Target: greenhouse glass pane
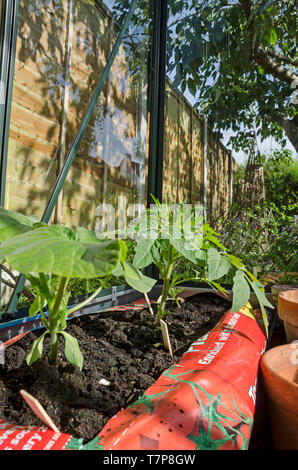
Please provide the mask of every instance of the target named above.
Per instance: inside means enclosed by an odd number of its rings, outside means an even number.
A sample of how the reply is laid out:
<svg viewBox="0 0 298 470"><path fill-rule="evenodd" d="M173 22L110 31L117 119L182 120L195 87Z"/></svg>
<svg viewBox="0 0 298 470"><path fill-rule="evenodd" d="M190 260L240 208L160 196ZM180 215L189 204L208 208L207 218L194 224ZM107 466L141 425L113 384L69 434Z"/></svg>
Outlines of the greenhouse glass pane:
<svg viewBox="0 0 298 470"><path fill-rule="evenodd" d="M240 165L249 166L254 171L246 198L241 190L234 194L234 201L241 205L247 198L263 208L266 197L262 181L261 157L272 158L290 155L294 158L297 154L297 53L296 34L297 28L295 0L278 0L265 2L232 0L228 2L224 0L168 0L169 9L167 51L167 74L171 90L167 93L166 108L166 119L173 120L173 127L165 129L165 163L164 174L169 173L171 165L179 177L182 165L187 175L190 167L193 172L191 199L187 191L188 179L183 177L170 194L170 175L164 181L164 195L182 203L183 198L194 201L205 200L209 219L216 222L227 215L232 201L232 170ZM192 166L186 159L184 164L179 157L179 148L184 147L183 157L189 155L187 123L188 103L197 115L192 122L191 152ZM204 165L200 166L193 152L199 149ZM199 119L203 125L203 114L207 119L207 129L202 125L201 137ZM204 191L197 191L200 186Z"/></svg>
<svg viewBox="0 0 298 470"><path fill-rule="evenodd" d="M148 12L136 8L133 19L117 54L95 110L92 115L64 185L58 207L58 221L73 226L82 226L98 230L118 228L142 209L145 202L146 182L146 163L148 151L148 119L147 106L148 58L150 41ZM115 24L109 33L113 35L120 29ZM71 143L72 135L68 134L66 146ZM149 9L150 2L143 2L142 7Z"/></svg>
<svg viewBox="0 0 298 470"><path fill-rule="evenodd" d="M105 66L127 10L125 7L116 15L115 2L97 2L86 0L20 0L20 7L13 88L8 153L5 206L10 209L41 217L43 213L64 160L69 145L77 131L90 99ZM108 9L109 5L115 8L113 12Z"/></svg>

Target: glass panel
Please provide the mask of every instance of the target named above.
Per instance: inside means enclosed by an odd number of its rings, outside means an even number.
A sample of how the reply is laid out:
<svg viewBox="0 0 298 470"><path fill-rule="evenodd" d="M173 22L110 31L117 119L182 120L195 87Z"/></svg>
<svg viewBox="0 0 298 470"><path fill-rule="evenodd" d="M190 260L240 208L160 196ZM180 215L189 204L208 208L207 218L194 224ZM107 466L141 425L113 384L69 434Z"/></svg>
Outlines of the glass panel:
<svg viewBox="0 0 298 470"><path fill-rule="evenodd" d="M296 133L297 96L296 49L296 35L295 0L259 2L252 0L245 1L189 0L188 2L169 0L167 75L176 90L183 95L201 116L205 114L209 120L206 142L201 133L200 152L206 149L205 162L207 179L204 184L207 193L208 217L216 219L225 215L231 201L231 173L235 165L249 162L260 165L259 154L289 151L295 156L298 148ZM175 144L185 147L182 136L187 134L183 128L189 124L181 121L182 108L179 104L180 123L175 131ZM167 181L171 181L168 164L170 147L168 143L172 130L166 129L165 170ZM179 184L188 185L188 148L183 154L184 161L179 164L185 168L184 179ZM172 90L167 103L167 118L171 118L175 99ZM175 184L172 191L172 199L190 198L187 188L177 195ZM264 192L260 189L257 201L262 201ZM196 166L196 157L192 156L192 165ZM192 139L193 152L198 147ZM193 180L192 193L198 185ZM173 165L173 173L178 173Z"/></svg>
<svg viewBox="0 0 298 470"><path fill-rule="evenodd" d="M113 8L115 2L98 2L97 7L90 2L79 0L20 0L20 7L13 90L8 155L7 179L5 204L7 208L41 217L70 144L74 137L88 105L90 97L101 75L127 9L123 9L119 18L107 8L106 3Z"/></svg>
<svg viewBox="0 0 298 470"><path fill-rule="evenodd" d="M104 229L109 221L101 216L110 217L111 224L107 227L112 230L123 224L126 216L133 217L136 209L141 208L137 205L145 204L145 182L146 158L148 150L147 100L149 37L149 25L147 21L143 24L143 12L137 9L134 15L134 19L125 37L113 64L111 71L82 141L63 188L63 194L59 209L59 221L74 226L83 226L100 230Z"/></svg>
<svg viewBox="0 0 298 470"><path fill-rule="evenodd" d="M183 202L192 203L202 202L202 180L203 176L202 159L202 127L201 118L185 97L173 86L172 82L168 79L166 87L165 128L164 163L163 199L173 202Z"/></svg>

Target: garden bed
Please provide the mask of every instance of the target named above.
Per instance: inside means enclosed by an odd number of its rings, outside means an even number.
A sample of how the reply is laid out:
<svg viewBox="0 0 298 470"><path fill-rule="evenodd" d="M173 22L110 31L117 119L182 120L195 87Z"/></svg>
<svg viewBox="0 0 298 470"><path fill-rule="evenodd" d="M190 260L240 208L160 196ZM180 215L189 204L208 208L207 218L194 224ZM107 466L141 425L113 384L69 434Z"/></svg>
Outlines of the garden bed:
<svg viewBox="0 0 298 470"><path fill-rule="evenodd" d="M3 421L25 426L41 424L19 394L19 389L24 389L40 401L60 431L88 441L96 436L110 418L123 408L137 400L158 378L163 371L177 362L192 342L212 329L232 304L214 294L199 294L185 300L179 308L173 303L169 305L170 314L166 317L173 350L173 357L163 348L161 333L154 323L154 319L147 309L105 312L98 315L88 315L74 319L69 323L67 331L78 339L84 359L84 366L82 372L64 361L62 341L59 352L59 363L57 368L52 367L44 360L39 360L29 368L24 361L34 339L41 333L38 331L30 333L5 351L5 365L0 366L0 417ZM44 347L49 347L46 338Z"/></svg>

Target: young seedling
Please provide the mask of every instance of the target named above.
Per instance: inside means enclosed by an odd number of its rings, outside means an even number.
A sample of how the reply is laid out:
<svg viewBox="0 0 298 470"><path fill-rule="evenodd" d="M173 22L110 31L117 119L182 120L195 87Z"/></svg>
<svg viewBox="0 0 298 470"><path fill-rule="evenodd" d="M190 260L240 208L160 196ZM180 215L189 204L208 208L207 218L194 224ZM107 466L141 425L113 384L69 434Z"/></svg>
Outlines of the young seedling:
<svg viewBox="0 0 298 470"><path fill-rule="evenodd" d="M178 205L160 204L158 200L154 199L155 205L151 206L145 213L129 226L127 234L136 241L133 265L136 269L143 269L153 263L156 267L163 282L162 292L157 304L157 311L156 321L158 322L167 314L166 305L169 298L176 300L183 287L180 285L187 282L205 282L222 293L229 294L218 282L230 271L236 272L233 279L233 297L232 312L238 311L247 303L250 297L250 286L256 295L262 310L264 323L267 331L267 317L264 306L272 307L264 293L263 287L252 273L248 272L240 259L230 254L221 243L218 235L203 219L202 212L197 208L182 204Z"/></svg>
<svg viewBox="0 0 298 470"><path fill-rule="evenodd" d="M70 294L67 288L69 281L74 278L86 279L101 278L103 286L106 279L118 271L124 272L127 280L133 275L133 283L141 280L143 276L126 262L127 249L125 243L121 240L99 240L93 232L84 228L79 228L75 230L59 225L49 225L37 222L20 214L0 208L0 262L6 261L13 269L25 274L37 294L29 310L30 317L40 312L45 330L41 336L34 341L32 348L27 357L27 364L30 365L42 356L43 350L43 342L46 335L50 336L49 364L56 365L57 358L59 336L63 336L65 341L65 356L68 361L81 369L83 364L83 358L76 339L65 331L67 316L86 305L100 292L102 285L85 301L71 309L67 309L68 298ZM143 286L144 292L151 289L151 284L147 280L147 287ZM43 309L47 305L48 315L44 314Z"/></svg>

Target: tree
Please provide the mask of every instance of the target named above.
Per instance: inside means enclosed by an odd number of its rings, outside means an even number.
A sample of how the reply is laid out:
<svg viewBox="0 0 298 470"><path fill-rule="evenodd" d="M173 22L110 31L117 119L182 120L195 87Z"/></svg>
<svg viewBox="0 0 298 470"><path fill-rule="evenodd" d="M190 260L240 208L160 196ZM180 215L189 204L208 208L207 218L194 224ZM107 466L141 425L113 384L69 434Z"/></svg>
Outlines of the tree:
<svg viewBox="0 0 298 470"><path fill-rule="evenodd" d="M237 133L236 137L231 138L235 150L247 148L250 142L250 132L256 130L258 136L262 139L272 136L284 146L287 138L298 151L297 125L298 127L297 100L295 89L298 85L298 76L294 68L298 65L295 37L296 31L295 0L169 0L170 12L168 34L168 71L174 79L174 84L181 87L182 93L187 89L197 98L196 106L207 115L215 130L219 132L230 129Z"/></svg>

